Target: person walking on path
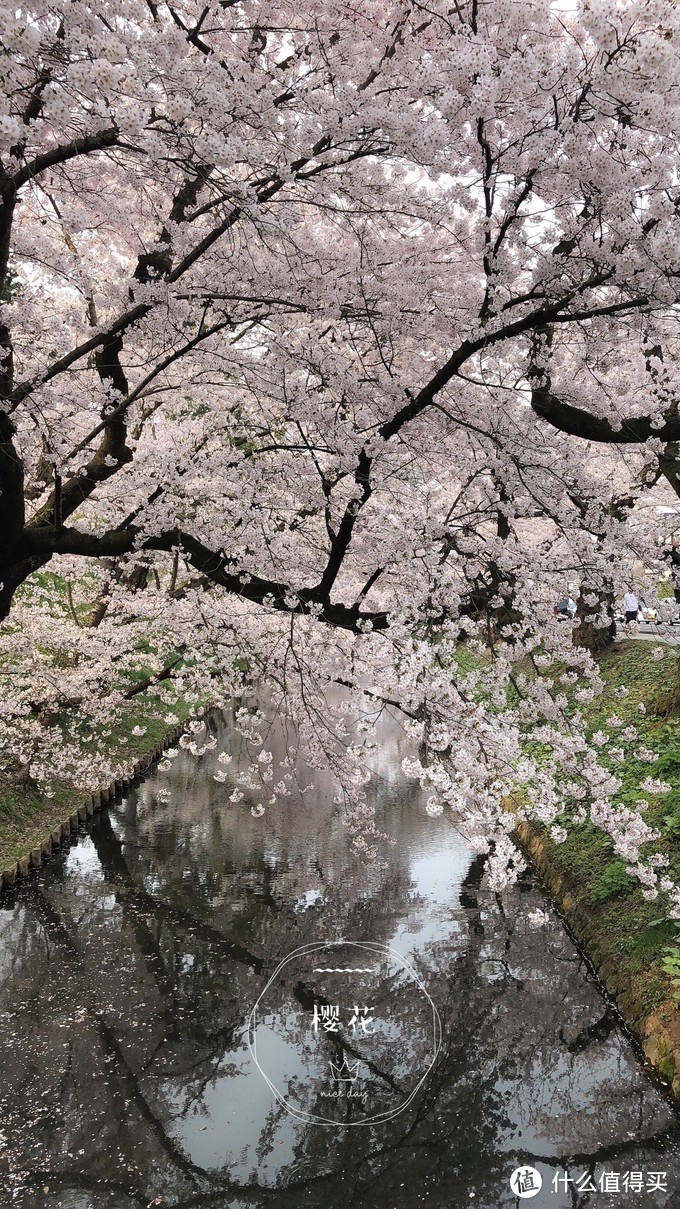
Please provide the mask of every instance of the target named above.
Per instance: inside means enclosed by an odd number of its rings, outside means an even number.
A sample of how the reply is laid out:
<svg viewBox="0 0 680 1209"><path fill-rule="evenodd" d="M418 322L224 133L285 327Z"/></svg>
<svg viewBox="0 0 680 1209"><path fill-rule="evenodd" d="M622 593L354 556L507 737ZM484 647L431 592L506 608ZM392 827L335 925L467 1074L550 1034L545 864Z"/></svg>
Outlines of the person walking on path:
<svg viewBox="0 0 680 1209"><path fill-rule="evenodd" d="M639 608L639 601L637 596L634 591L630 590L623 595L623 607L625 615L625 620L626 624L632 624L637 621Z"/></svg>

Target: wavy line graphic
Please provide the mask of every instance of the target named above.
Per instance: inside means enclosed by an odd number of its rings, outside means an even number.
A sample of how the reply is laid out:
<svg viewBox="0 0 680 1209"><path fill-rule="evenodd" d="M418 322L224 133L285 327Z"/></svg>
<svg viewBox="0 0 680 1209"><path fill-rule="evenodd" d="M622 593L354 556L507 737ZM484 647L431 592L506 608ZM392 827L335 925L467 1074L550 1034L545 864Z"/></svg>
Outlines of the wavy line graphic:
<svg viewBox="0 0 680 1209"><path fill-rule="evenodd" d="M372 967L365 968L359 967L354 968L350 967L347 968L343 967L334 967L322 968L318 967L314 968L313 972L365 972L372 973L374 972Z"/></svg>

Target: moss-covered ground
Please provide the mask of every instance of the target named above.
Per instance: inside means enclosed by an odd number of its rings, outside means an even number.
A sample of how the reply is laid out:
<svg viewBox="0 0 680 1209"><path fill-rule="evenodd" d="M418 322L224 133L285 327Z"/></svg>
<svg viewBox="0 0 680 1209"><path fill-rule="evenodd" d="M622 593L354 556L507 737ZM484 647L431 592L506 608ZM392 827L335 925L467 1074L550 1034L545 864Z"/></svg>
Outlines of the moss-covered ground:
<svg viewBox="0 0 680 1209"><path fill-rule="evenodd" d="M600 669L606 685L604 693L584 709L590 733L604 732L612 737L602 748L601 761L623 781L616 799L631 807L643 800L648 803L642 817L659 833L659 839L641 850L659 852L668 858L667 872L676 882L680 877L680 724L678 647L629 640L618 644L600 660ZM547 861L589 920L589 932L597 937L598 965L613 968L625 975L634 999L650 1012L673 997L674 987L669 972L668 947L680 942L675 924L665 919L661 898L653 902L644 898L641 885L626 873L627 862L615 854L611 840L591 824L567 827L568 837L562 844L552 843L547 829L533 828L541 837ZM616 733L632 723L637 727L638 737L628 750L623 763L609 753L617 746ZM651 777L671 785L670 792L655 796L642 789L642 782ZM644 748L656 755L654 761L638 759L634 753ZM664 649L662 660L653 655L654 646Z"/></svg>

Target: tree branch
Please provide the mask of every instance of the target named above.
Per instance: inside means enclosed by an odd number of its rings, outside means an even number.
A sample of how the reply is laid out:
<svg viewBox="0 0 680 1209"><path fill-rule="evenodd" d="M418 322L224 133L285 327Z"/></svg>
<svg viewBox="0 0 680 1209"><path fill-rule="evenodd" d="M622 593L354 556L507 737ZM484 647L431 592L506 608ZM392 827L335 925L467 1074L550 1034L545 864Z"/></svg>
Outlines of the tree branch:
<svg viewBox="0 0 680 1209"><path fill-rule="evenodd" d="M244 600L288 614L313 617L327 624L359 633L367 629L384 630L388 625L388 614L384 612L364 613L357 607L334 603L325 598L321 584L311 588L293 588L289 585L239 571L236 561L219 552L212 551L196 538L178 529L169 530L139 542L138 531L132 527L126 531L111 530L101 536L65 527L58 533L47 527L28 526L23 533L22 556L46 560L53 554L71 554L94 558L113 557L146 549L171 553L180 547L185 558L201 575Z"/></svg>
<svg viewBox="0 0 680 1209"><path fill-rule="evenodd" d="M85 135L73 140L69 143L56 146L51 150L36 156L12 177L8 177L3 189L6 194L9 189L15 193L25 184L47 169L57 166L81 155L85 155L116 145L120 137L118 129L114 126L97 133Z"/></svg>
<svg viewBox="0 0 680 1209"><path fill-rule="evenodd" d="M653 426L649 417L638 417L622 420L620 429L613 427L610 421L593 415L582 409L563 402L555 396L547 386L532 389L531 404L534 413L560 431L598 443L623 444L640 444L653 437L665 442L680 440L680 419L677 415L668 417L661 426Z"/></svg>

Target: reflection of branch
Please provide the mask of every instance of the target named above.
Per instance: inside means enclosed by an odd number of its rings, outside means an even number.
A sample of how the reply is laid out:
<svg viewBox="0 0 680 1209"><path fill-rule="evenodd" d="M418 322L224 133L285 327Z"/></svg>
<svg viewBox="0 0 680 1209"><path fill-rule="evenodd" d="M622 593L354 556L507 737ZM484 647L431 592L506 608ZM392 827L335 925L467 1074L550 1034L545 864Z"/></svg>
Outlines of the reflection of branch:
<svg viewBox="0 0 680 1209"><path fill-rule="evenodd" d="M220 931L196 916L187 909L173 905L155 897L145 890L135 881L122 853L122 845L115 835L108 815L101 814L97 827L93 829L92 837L99 859L115 894L116 883L125 887L125 895L115 895L124 911L128 903L158 917L163 915L173 924L197 931L203 940L221 950L223 954L251 968L258 974L262 971L264 961L236 942L232 941Z"/></svg>
<svg viewBox="0 0 680 1209"><path fill-rule="evenodd" d="M529 1163L538 1162L563 1169L578 1167L583 1168L590 1164L597 1164L621 1159L623 1154L634 1153L637 1157L641 1145L660 1152L664 1151L668 1148L669 1154L674 1143L671 1130L667 1127L651 1135L613 1142L589 1152L570 1152L565 1155L536 1154L524 1149L516 1149L505 1152L509 1161L512 1157L518 1163Z"/></svg>
<svg viewBox="0 0 680 1209"><path fill-rule="evenodd" d="M168 1156L176 1168L196 1183L204 1181L220 1189L219 1196L223 1197L227 1192L240 1195L248 1189L203 1169L184 1154L179 1144L167 1133L165 1125L150 1106L139 1084L139 1075L133 1071L112 1026L105 1019L96 1004L92 988L93 984L86 968L80 945L73 936L57 911L40 889L36 889L35 896L44 925L55 937L65 956L70 958L83 976L81 1005L87 1012L92 1028L100 1035L103 1052L115 1060L117 1074L140 1114L151 1130L161 1148ZM90 1188L84 1173L43 1173L38 1174L44 1184L48 1175L55 1181ZM148 1196L121 1185L130 1196L144 1205L148 1205Z"/></svg>
<svg viewBox="0 0 680 1209"><path fill-rule="evenodd" d="M149 1124L163 1150L169 1155L176 1166L195 1180L200 1177L211 1182L215 1179L185 1156L176 1142L168 1136L162 1122L156 1117L142 1093L138 1083L138 1077L134 1074L112 1029L96 1007L82 952L58 913L43 893L38 891L36 896L43 919L65 951L72 958L84 977L83 1006L87 1012L93 1027L100 1035L104 1051L116 1059L117 1071L145 1121Z"/></svg>
<svg viewBox="0 0 680 1209"><path fill-rule="evenodd" d="M145 1065L144 1070L150 1078L158 1077L164 1080L175 1078L182 1080L184 1087L184 1107L178 1115L179 1119L184 1119L197 1101L201 1101L209 1084L216 1078L226 1050L232 1048L236 1040L236 1032L242 1028L242 1018L236 1022L231 1023L224 1028L205 1037L203 1045L211 1048L218 1040L223 1047L216 1053L203 1053L196 1062L185 1064L179 1072L172 1071L164 1062L162 1069L157 1076ZM189 1090L188 1084L192 1073L207 1064L207 1070L199 1076L195 1076L194 1086Z"/></svg>
<svg viewBox="0 0 680 1209"><path fill-rule="evenodd" d="M102 1039L104 1050L116 1060L117 1072L142 1117L150 1128L161 1148L169 1157L175 1166L196 1182L202 1179L214 1184L215 1177L196 1164L184 1154L177 1142L169 1136L163 1123L152 1110L139 1085L138 1078L128 1063L122 1048L111 1027L101 1016L96 1023Z"/></svg>
<svg viewBox="0 0 680 1209"><path fill-rule="evenodd" d="M429 1121L441 1094L459 1087L459 1075L468 1069L470 1044L482 1024L488 1023L493 1005L487 1004L477 1016L468 1022L469 1027L464 1034L455 1033L457 1045L452 1046L453 1032L448 1033L448 1047L443 1057L441 1052L430 1079L413 1106L413 1114L409 1124L395 1140L375 1146L353 1160L353 1168L357 1178L363 1168L368 1167L368 1178L358 1179L349 1201L350 1205L366 1205L366 1190L384 1179L385 1165L376 1166L376 1161L404 1152L413 1154L419 1150L426 1152L428 1157L428 1169L432 1156L437 1155L440 1159L449 1147L453 1152L458 1144L455 1133L458 1128L458 1115L454 1119L449 1133L441 1129L433 1137L430 1126L425 1137L417 1137L417 1131L424 1121ZM394 1158L388 1166L393 1166Z"/></svg>
<svg viewBox="0 0 680 1209"><path fill-rule="evenodd" d="M602 1016L597 1020L583 1028L570 1042L564 1037L564 1030L560 1028L558 1035L568 1052L573 1055L581 1053L593 1044L607 1039L614 1030L619 1026L612 1006L608 1005Z"/></svg>

